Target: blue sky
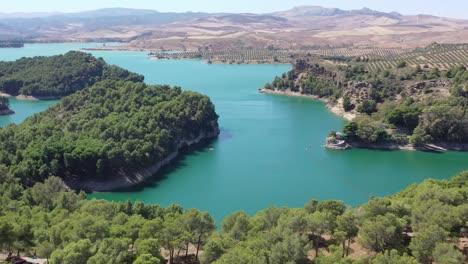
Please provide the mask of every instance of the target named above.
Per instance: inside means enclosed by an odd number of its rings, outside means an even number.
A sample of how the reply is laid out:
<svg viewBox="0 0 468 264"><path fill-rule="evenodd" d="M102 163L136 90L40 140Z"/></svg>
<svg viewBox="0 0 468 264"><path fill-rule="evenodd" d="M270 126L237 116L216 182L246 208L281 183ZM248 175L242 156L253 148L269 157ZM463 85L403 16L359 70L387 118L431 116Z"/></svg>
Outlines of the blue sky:
<svg viewBox="0 0 468 264"><path fill-rule="evenodd" d="M468 19L468 0L80 0L76 1L60 0L0 0L1 12L48 12L52 11L71 12L96 9L107 7L122 7L152 9L160 11L173 11L177 12L190 11L219 12L246 12L263 13L288 9L295 6L302 5L319 5L329 7L336 7L344 9L358 9L365 7L381 11L396 11L406 14L430 14L448 17L464 18Z"/></svg>

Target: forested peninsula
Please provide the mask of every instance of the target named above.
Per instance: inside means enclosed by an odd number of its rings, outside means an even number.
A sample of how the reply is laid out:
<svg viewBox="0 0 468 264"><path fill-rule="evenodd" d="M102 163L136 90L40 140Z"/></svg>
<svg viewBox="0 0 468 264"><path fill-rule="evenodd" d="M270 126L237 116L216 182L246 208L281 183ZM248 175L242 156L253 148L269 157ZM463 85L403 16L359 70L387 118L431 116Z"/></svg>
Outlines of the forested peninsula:
<svg viewBox="0 0 468 264"><path fill-rule="evenodd" d="M62 99L60 103L44 112L34 115L19 125L12 125L0 130L0 164L6 165L14 176L27 184L43 180L52 175L62 177L72 188L88 190L110 190L134 185L153 175L161 167L176 157L180 148L217 136L219 132L215 109L209 98L194 92L184 91L177 87L173 87L131 82L106 80Z"/></svg>
<svg viewBox="0 0 468 264"><path fill-rule="evenodd" d="M101 58L96 58L90 54L76 51L71 51L63 55L44 57L22 58L12 62L0 62L0 92L14 96L18 96L19 99L31 98L44 99L55 99L63 97L93 85L97 82L103 80L119 80L141 82L144 80L144 76L130 72L117 66L108 64Z"/></svg>
<svg viewBox="0 0 468 264"><path fill-rule="evenodd" d="M334 112L351 120L343 129L344 134L331 132L327 141L331 148L344 149L354 147L399 149L397 148L435 150L468 150L468 70L463 66L456 66L443 71L436 68L412 67L402 60L396 67L387 69L367 70L365 66L367 62L357 58L336 57L326 60L304 59L296 61L292 70L265 86L262 92L309 96L327 101L330 109Z"/></svg>
<svg viewBox="0 0 468 264"><path fill-rule="evenodd" d="M271 207L251 217L244 212L233 213L221 223L221 230L216 231L215 222L209 214L195 209L185 210L176 204L165 208L156 205L146 205L141 202L111 202L103 200L88 200L83 192L77 193L68 189L59 178L52 177L27 189L4 166L0 166L0 256L2 249L13 258L17 256L37 256L49 260L51 264L83 263L160 264L202 263L231 264L283 264L287 263L310 264L423 264L438 263L463 264L466 259L462 252L468 249L466 244L468 216L468 173L463 173L450 180L428 180L418 185L412 185L400 193L387 198L373 198L367 203L357 208L349 208L341 201L322 201L312 200L302 208Z"/></svg>

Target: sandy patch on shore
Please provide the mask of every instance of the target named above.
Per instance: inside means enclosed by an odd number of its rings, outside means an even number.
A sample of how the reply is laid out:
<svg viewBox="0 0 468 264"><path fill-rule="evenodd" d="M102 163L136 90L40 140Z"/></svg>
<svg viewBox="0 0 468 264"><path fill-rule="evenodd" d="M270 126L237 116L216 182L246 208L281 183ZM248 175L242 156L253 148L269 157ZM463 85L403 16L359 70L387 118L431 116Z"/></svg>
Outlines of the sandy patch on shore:
<svg viewBox="0 0 468 264"><path fill-rule="evenodd" d="M317 100L328 103L328 100L314 95L306 95L299 92L294 92L289 90L285 91L274 90L264 89L259 89L260 93L268 94L281 95L297 97L302 97L309 98Z"/></svg>
<svg viewBox="0 0 468 264"><path fill-rule="evenodd" d="M337 103L332 105L331 103L327 104L327 108L333 113L344 118L349 121L351 121L355 119L357 115L355 112L348 112L344 111L343 104L343 99L341 98L339 99L338 99Z"/></svg>
<svg viewBox="0 0 468 264"><path fill-rule="evenodd" d="M31 101L35 101L39 100L39 99L33 96L19 95L15 97L17 98L16 99L20 100Z"/></svg>
<svg viewBox="0 0 468 264"><path fill-rule="evenodd" d="M34 101L39 100L39 99L33 96L19 95L15 97L15 98L19 100ZM6 97L10 98L15 96L13 96L11 94L0 92L0 96Z"/></svg>

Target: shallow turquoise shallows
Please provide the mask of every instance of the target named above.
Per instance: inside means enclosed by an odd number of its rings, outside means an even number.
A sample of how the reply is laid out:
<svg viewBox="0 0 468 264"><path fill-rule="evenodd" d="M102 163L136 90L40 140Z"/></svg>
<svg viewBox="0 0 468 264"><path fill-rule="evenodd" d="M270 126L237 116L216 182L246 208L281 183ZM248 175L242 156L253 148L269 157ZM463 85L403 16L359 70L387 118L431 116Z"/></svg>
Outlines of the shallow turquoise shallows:
<svg viewBox="0 0 468 264"><path fill-rule="evenodd" d="M300 207L311 199L340 199L353 206L366 202L372 196L384 196L393 194L414 183L420 182L427 178L447 179L468 167L468 154L455 152L440 154L404 151L373 151L367 150L331 151L323 148L324 139L330 130L339 129L345 122L328 111L323 103L303 98L293 98L260 94L257 89L292 67L285 65L210 65L200 61L157 61L148 59L145 52L92 52L98 56L102 56L109 62L145 75L147 82L177 85L209 95L216 106L222 130L220 137L206 148L187 155L165 173L158 176L159 180L148 183L146 187L125 192L97 193L90 196L112 200L140 200L165 206L174 203L190 208L194 207L208 211L219 221L234 211L243 210L251 214L273 205L282 206ZM12 59L23 55L42 54L50 55L55 51L61 52L77 48L77 44L61 44L57 45L31 45L24 49L10 50L6 58ZM22 117L41 110L47 105L40 105L36 102L13 102L12 106ZM0 117L3 126L8 122L20 122L23 118ZM0 58L4 58L4 50L0 50Z"/></svg>

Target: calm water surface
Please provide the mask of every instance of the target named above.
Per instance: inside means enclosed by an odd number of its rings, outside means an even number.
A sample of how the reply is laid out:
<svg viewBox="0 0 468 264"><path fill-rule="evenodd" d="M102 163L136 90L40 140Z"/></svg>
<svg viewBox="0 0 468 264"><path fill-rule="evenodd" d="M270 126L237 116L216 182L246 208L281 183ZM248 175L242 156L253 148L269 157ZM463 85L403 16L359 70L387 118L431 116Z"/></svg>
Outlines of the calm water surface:
<svg viewBox="0 0 468 264"><path fill-rule="evenodd" d="M220 116L221 136L209 145L216 150L203 149L187 155L163 175L159 175L159 181L147 184L144 188L123 192L97 193L90 196L112 200L140 200L165 206L176 203L188 208L194 207L208 211L219 221L232 212L242 209L251 214L273 205L299 207L311 199L340 199L353 206L366 202L370 196L383 196L395 193L413 183L420 182L427 178L447 179L458 172L468 168L468 154L455 152L442 154L402 151L371 151L367 150L331 151L323 148L324 139L330 130L339 130L345 121L327 111L323 103L303 98L293 98L260 94L256 90L277 76L290 69L289 65L211 65L198 61L157 61L148 59L145 52L92 52L97 56L103 57L109 62L145 75L147 83L163 83L181 86L185 89L197 91L209 95L212 99ZM24 56L56 54L85 46L82 44L29 45L22 49L0 49L0 59L9 60ZM55 102L28 102L12 100L12 108L18 112L15 116L0 117L0 125L4 126L11 122L19 123L27 116L43 110Z"/></svg>

